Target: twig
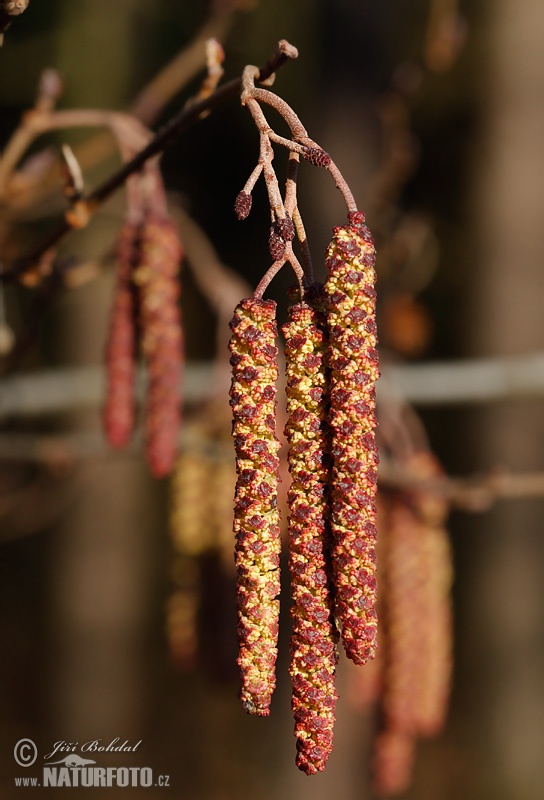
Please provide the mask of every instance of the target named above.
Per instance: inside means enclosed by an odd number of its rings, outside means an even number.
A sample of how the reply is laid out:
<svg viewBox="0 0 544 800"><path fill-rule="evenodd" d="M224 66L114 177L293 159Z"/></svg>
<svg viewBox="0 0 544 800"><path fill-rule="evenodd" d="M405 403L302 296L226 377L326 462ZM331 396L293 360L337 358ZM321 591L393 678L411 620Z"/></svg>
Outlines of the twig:
<svg viewBox="0 0 544 800"><path fill-rule="evenodd" d="M286 122L291 131L294 140L289 140L274 133L266 122L266 128L258 128L265 131L271 140L281 144L311 161L315 161L317 154L321 155L322 163L317 162L320 166L325 166L331 174L337 187L343 196L348 212L356 212L357 208L353 195L339 169L329 156L316 142L309 138L307 132L298 116L290 106L284 100L268 90L260 88L254 86L255 77L259 74L257 68L249 66L244 69L242 99L242 103L251 108L250 100L266 104L275 109Z"/></svg>
<svg viewBox="0 0 544 800"><path fill-rule="evenodd" d="M34 108L28 111L24 116L22 122L8 141L3 151L0 161L0 198L4 199L6 194L9 179L18 163L39 133L35 131L39 120L46 118L54 109L56 103L62 92L62 83L57 72L51 69L46 69L41 74Z"/></svg>
<svg viewBox="0 0 544 800"><path fill-rule="evenodd" d="M145 86L128 109L128 113L135 117L146 126L152 126L169 101L187 85L206 65L205 42L212 37L224 42L229 32L235 11L251 10L245 0L222 0L211 4L211 14L189 43L155 76ZM20 215L31 206L39 202L44 203L57 189L57 171L56 164L27 183L24 188L11 197L11 211L16 212ZM76 156L83 169L88 169L105 160L112 152L112 139L103 132L86 140L75 149Z"/></svg>
<svg viewBox="0 0 544 800"><path fill-rule="evenodd" d="M287 242L284 256L280 259L274 262L265 274L259 283L253 294L254 298L261 299L272 280L278 273L285 264L289 262L292 267L299 284L301 295L304 295L304 286L306 282L304 271L300 263L296 257L293 251L291 242Z"/></svg>
<svg viewBox="0 0 544 800"><path fill-rule="evenodd" d="M183 87L187 85L202 69L206 62L204 54L207 40L214 39L219 42L224 41L231 27L234 11L243 10L243 4L238 0L228 3L214 3L210 16L188 45L183 48L140 92L130 107L130 113L147 126L151 126L165 107Z"/></svg>
<svg viewBox="0 0 544 800"><path fill-rule="evenodd" d="M177 137L199 119L204 112L214 109L227 99L237 94L241 87L241 79L236 79L224 85L208 97L177 113L133 159L119 169L108 179L83 199L91 214L122 185L130 176L141 170L148 160L158 155ZM2 279L6 281L14 281L37 261L44 252L54 247L71 228L69 222L65 219L33 248L29 254L18 261L3 273ZM267 79L289 59L287 43L282 40L267 63L258 74ZM65 115L71 112L60 112Z"/></svg>

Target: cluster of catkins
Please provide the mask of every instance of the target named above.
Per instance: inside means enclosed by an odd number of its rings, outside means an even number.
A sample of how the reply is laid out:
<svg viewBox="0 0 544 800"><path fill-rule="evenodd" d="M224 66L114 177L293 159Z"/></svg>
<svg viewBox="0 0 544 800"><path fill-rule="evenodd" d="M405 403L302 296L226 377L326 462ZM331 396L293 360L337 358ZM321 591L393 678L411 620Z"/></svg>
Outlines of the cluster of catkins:
<svg viewBox="0 0 544 800"><path fill-rule="evenodd" d="M146 215L141 223L125 222L118 236L116 251L117 262L115 291L106 350L107 390L103 418L106 435L112 446L120 448L128 443L135 425L135 384L138 349L143 354L147 368L148 382L145 418L145 432L147 459L154 475L160 477L170 473L176 456L181 404L180 372L182 363L182 334L178 301L179 293L178 271L183 252L176 228L167 217L152 212Z"/></svg>
<svg viewBox="0 0 544 800"><path fill-rule="evenodd" d="M375 439L375 385L379 372L376 346L374 244L362 213L351 212L346 225L335 228L326 256L327 279L324 285L309 287L302 300L291 307L284 330L285 340L288 460L292 481L288 495L289 513L288 528L293 624L290 669L298 767L309 775L323 770L332 748L336 693L334 681L339 637L349 658L361 666L374 657L377 639L376 592L376 499L378 454ZM276 436L276 402L278 366L276 303L255 297L241 301L231 322L230 352L233 375L230 395L237 466L234 516L241 698L247 712L267 716L275 684L280 590L280 523L277 499L280 444Z"/></svg>

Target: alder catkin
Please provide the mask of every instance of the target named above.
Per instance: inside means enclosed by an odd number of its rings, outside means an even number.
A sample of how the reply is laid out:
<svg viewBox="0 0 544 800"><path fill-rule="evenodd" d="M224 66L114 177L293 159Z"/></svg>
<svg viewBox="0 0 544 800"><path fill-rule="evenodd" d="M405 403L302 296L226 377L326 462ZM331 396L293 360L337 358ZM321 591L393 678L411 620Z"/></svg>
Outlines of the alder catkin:
<svg viewBox="0 0 544 800"><path fill-rule="evenodd" d="M428 620L426 602L426 564L422 526L415 510L402 494L392 498L386 537L387 545L383 558L384 564L383 586L384 590L384 624L386 635L386 660L384 674L383 719L387 730L414 736L418 734L421 693L425 673L426 643Z"/></svg>
<svg viewBox="0 0 544 800"><path fill-rule="evenodd" d="M174 561L172 569L172 576L176 587L172 592L166 603L166 631L171 657L175 665L183 671L190 671L196 667L198 659L198 648L199 642L198 619L200 604L200 564L196 559L177 555Z"/></svg>
<svg viewBox="0 0 544 800"><path fill-rule="evenodd" d="M171 539L177 551L183 555L192 556L199 556L213 545L214 534L210 511L210 507L213 500L210 496L210 481L213 473L214 465L208 455L196 448L187 448L177 457L170 482L170 511L169 518Z"/></svg>
<svg viewBox="0 0 544 800"><path fill-rule="evenodd" d="M269 252L273 261L278 261L282 259L285 253L286 247L286 242L278 232L276 226L272 226L270 230L269 239Z"/></svg>
<svg viewBox="0 0 544 800"><path fill-rule="evenodd" d="M411 778L415 752L415 743L413 738L409 735L388 730L378 734L374 743L372 780L374 792L379 796L387 796L399 794L407 788Z"/></svg>
<svg viewBox="0 0 544 800"><path fill-rule="evenodd" d="M232 334L229 344L233 374L230 395L233 423L237 478L234 506L235 558L237 573L237 597L239 653L238 660L241 676L241 699L245 710L252 714L267 716L275 683L279 610L280 576L279 571L280 540L280 518L277 505L279 441L276 436L276 382L278 378L276 308L275 302L252 298L241 301L230 324Z"/></svg>
<svg viewBox="0 0 544 800"><path fill-rule="evenodd" d="M136 366L135 294L132 282L132 275L139 259L140 226L128 221L123 224L118 236L116 246L116 281L105 354L107 389L102 415L105 434L112 447L120 448L126 445L130 438L134 427L135 411L134 386Z"/></svg>
<svg viewBox="0 0 544 800"><path fill-rule="evenodd" d="M377 635L376 593L376 503L378 452L375 439L375 383L379 375L375 314L375 252L372 237L359 211L348 215L349 224L336 228L327 252L326 264L329 274L324 288L328 298L328 318L330 345L331 390L330 395L330 422L333 440L332 448L333 464L331 501L333 542L333 563L336 591L336 612L342 627L342 639L348 657L358 664L364 664L375 655Z"/></svg>
<svg viewBox="0 0 544 800"><path fill-rule="evenodd" d="M446 500L438 494L419 489L415 495L422 528L421 556L424 564L425 576L423 587L426 619L425 636L422 645L424 671L419 703L418 728L420 735L435 736L443 727L447 713L452 675L452 650L453 630L451 592L453 577L453 561L449 538L445 525L449 509ZM413 472L425 480L440 478L443 474L442 468L431 452L421 451L413 455L409 466Z"/></svg>
<svg viewBox="0 0 544 800"><path fill-rule="evenodd" d="M251 210L252 204L252 196L242 190L237 196L235 202L234 209L237 219L241 221L245 219L249 216Z"/></svg>
<svg viewBox="0 0 544 800"><path fill-rule="evenodd" d="M303 158L313 165L319 167L328 167L331 162L331 156L325 151L318 147L307 147L302 153Z"/></svg>
<svg viewBox="0 0 544 800"><path fill-rule="evenodd" d="M159 478L171 472L176 457L181 413L181 370L183 359L183 342L178 301L180 290L178 277L179 267L183 252L176 228L170 219L149 213L142 227L140 263L134 274L134 281L139 291L139 309L142 340L142 351L146 360L149 378L145 425L147 458L153 474Z"/></svg>
<svg viewBox="0 0 544 800"><path fill-rule="evenodd" d="M290 672L293 692L292 701L297 742L297 766L308 775L324 770L333 745L334 716L337 693L335 688L336 650L337 634L333 618L333 600L330 582L330 538L328 486L330 475L330 437L326 419L328 408L327 343L325 314L313 307L302 303L290 307L288 322L282 329L286 340L287 400L288 420L285 431L289 444L288 460L292 481L288 497L290 515L288 532L289 536L293 632L291 642Z"/></svg>

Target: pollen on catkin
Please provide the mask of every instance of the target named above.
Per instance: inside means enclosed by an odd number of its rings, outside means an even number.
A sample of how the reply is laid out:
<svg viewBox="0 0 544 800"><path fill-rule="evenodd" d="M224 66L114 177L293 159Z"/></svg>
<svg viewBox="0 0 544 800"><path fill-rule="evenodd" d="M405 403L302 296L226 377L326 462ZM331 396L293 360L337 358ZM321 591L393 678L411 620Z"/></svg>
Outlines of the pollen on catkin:
<svg viewBox="0 0 544 800"><path fill-rule="evenodd" d="M332 450L333 464L331 502L333 543L333 564L336 592L336 613L342 628L342 640L348 657L358 664L364 664L374 656L377 640L376 585L376 504L378 453L375 438L375 382L379 376L375 314L375 251L371 235L360 212L353 212L348 215L349 224L336 228L327 252L326 265L329 273L324 288L328 297L329 361L331 372L330 411L329 419L332 430Z"/></svg>
<svg viewBox="0 0 544 800"><path fill-rule="evenodd" d="M136 366L135 295L132 283L132 274L139 257L139 242L140 226L126 220L119 232L116 245L116 282L105 353L107 388L103 412L103 422L106 438L113 447L120 448L127 444L133 431L135 415L134 385Z"/></svg>
<svg viewBox="0 0 544 800"><path fill-rule="evenodd" d="M297 750L296 765L307 774L324 770L333 745L334 712L337 696L335 681L337 632L334 624L332 588L330 582L330 538L328 484L330 476L330 438L327 421L328 402L327 347L326 320L324 313L304 303L290 307L288 322L283 327L286 343L287 401L288 419L285 431L289 443L288 460L292 481L288 497L290 515L288 527L292 604L291 613L293 626L290 669Z"/></svg>
<svg viewBox="0 0 544 800"><path fill-rule="evenodd" d="M235 560L237 571L237 596L239 652L238 660L241 676L241 699L245 710L252 714L267 716L275 683L279 613L280 573L279 569L280 543L280 519L277 503L279 441L276 436L276 382L278 377L276 307L275 302L252 298L242 301L237 307L230 325L232 334L229 344L231 354L232 378L230 401L233 414L233 433L236 455L237 478L234 503Z"/></svg>
<svg viewBox="0 0 544 800"><path fill-rule="evenodd" d="M134 281L139 291L139 309L142 340L142 351L146 360L149 379L145 426L147 458L153 474L159 478L170 472L175 462L181 413L181 370L183 359L183 342L178 301L180 289L177 277L183 252L176 228L169 218L149 213L142 227L140 263L134 274Z"/></svg>

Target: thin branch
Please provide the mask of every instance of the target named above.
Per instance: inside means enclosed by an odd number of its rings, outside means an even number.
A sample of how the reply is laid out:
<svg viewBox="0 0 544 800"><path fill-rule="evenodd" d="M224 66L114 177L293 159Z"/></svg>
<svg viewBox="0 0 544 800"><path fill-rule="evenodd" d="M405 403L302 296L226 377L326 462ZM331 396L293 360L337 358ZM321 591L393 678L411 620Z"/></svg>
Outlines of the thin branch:
<svg viewBox="0 0 544 800"><path fill-rule="evenodd" d="M108 179L87 196L84 200L90 212L93 212L119 188L123 185L130 176L140 171L148 160L158 155L182 133L199 120L204 112L214 109L226 100L236 95L241 90L241 78L226 83L208 97L187 108L181 109L134 158L119 169ZM65 219L33 248L29 254L16 262L10 269L5 270L1 277L6 281L14 281L37 261L44 252L54 247L71 229L69 222ZM259 78L267 79L289 59L289 50L284 40L281 40L267 64L259 72Z"/></svg>
<svg viewBox="0 0 544 800"><path fill-rule="evenodd" d="M28 111L23 117L22 121L8 141L4 148L0 162L0 198L4 199L6 193L9 180L16 166L39 133L35 132L40 120L48 117L54 109L57 102L62 92L62 82L58 73L51 69L46 69L41 74L34 108Z"/></svg>
<svg viewBox="0 0 544 800"><path fill-rule="evenodd" d="M337 187L343 196L348 212L357 212L357 206L352 193L340 170L330 157L316 142L309 138L306 130L298 116L285 100L265 89L255 87L254 83L257 67L245 67L243 79L242 104L248 104L250 100L255 100L260 103L264 103L275 109L286 122L290 128L294 141L287 140L270 130L269 137L306 157L309 151L315 150L322 154L325 159L322 165L326 167L331 174ZM295 145L302 145L301 149Z"/></svg>
<svg viewBox="0 0 544 800"><path fill-rule="evenodd" d="M206 63L206 42L212 39L224 41L232 25L233 15L243 4L237 0L227 4L214 4L209 18L187 46L182 49L142 90L131 105L130 113L138 118L144 125L151 126L165 107L183 87L187 85L202 69Z"/></svg>
<svg viewBox="0 0 544 800"><path fill-rule="evenodd" d="M185 45L161 71L150 80L138 95L127 111L147 127L153 125L165 107L206 65L205 42L212 37L224 42L229 32L236 11L251 10L247 0L221 0L221 2L212 2L210 15L189 43ZM20 218L30 206L46 202L57 190L57 163L25 183L24 187L18 186L17 191L10 196L11 210L17 213ZM75 154L83 169L88 169L107 159L112 153L111 139L106 133L98 133L76 147ZM45 72L54 73L53 69ZM267 78L267 70L263 79Z"/></svg>

